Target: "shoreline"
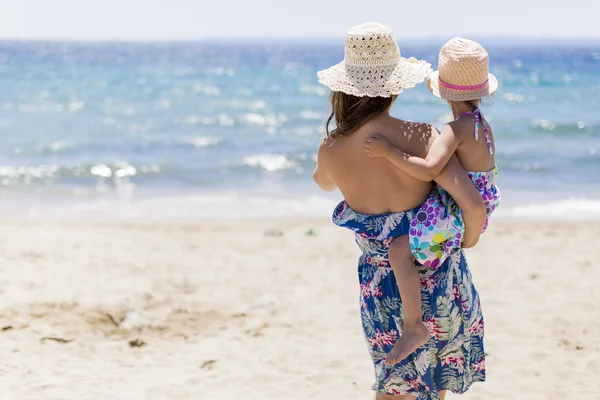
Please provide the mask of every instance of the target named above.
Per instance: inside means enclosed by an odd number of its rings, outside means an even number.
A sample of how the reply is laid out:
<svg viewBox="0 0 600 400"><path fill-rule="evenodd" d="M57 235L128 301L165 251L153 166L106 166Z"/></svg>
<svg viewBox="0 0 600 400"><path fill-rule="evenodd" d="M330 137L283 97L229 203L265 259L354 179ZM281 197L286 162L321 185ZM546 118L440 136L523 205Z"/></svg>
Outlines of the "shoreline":
<svg viewBox="0 0 600 400"><path fill-rule="evenodd" d="M332 212L342 199L339 193L327 194L310 194L266 195L230 191L217 193L190 192L141 195L112 193L95 196L39 196L12 194L0 196L0 217L11 219L58 220L89 219L102 221L139 220L163 221L188 219L196 221L215 220L291 219L295 218L324 219L330 218ZM503 191L503 200L501 205L492 217L492 221L537 220L600 220L600 197L579 197L567 196L544 200L522 196L516 200L512 193L505 195Z"/></svg>

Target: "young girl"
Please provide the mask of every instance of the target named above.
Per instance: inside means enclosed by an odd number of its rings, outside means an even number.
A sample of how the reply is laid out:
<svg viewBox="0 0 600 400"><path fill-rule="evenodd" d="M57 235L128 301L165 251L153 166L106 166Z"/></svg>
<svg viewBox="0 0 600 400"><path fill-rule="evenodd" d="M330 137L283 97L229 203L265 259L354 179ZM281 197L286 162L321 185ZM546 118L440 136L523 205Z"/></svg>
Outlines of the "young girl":
<svg viewBox="0 0 600 400"><path fill-rule="evenodd" d="M475 41L455 37L444 45L439 54L439 71L433 72L427 82L429 90L436 96L446 100L452 109L454 120L445 126L440 135L431 146L425 159L412 156L393 146L383 137L376 135L369 137L365 142L365 153L371 157L385 157L394 165L420 180L431 181L441 172L451 157L456 154L474 184L480 192L486 208L486 218L482 232L487 228L487 218L499 204L500 194L495 182L497 175L494 156L495 147L492 131L479 109L480 99L494 94L498 86L496 78L488 72L488 55L485 49ZM395 239L389 247L389 259L396 277L405 313L403 332L386 359L387 365L395 365L429 340L429 333L422 319L419 273L412 258L425 267L436 268L458 248L475 246L481 232L465 232L461 211L453 200L443 188L436 187L414 217L409 234Z"/></svg>

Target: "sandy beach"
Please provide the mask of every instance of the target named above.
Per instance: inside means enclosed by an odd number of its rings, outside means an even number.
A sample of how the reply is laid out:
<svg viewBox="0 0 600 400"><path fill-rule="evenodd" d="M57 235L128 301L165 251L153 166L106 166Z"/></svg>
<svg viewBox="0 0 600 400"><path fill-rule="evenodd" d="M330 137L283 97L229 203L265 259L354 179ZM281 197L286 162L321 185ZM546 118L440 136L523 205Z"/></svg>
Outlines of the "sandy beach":
<svg viewBox="0 0 600 400"><path fill-rule="evenodd" d="M356 260L359 253L351 233L322 220L270 220L170 222L92 222L13 220L0 223L0 398L4 400L55 399L261 399L370 399L373 374L359 320ZM488 382L475 385L462 399L600 399L600 291L594 290L600 279L600 267L591 238L600 237L599 222L503 221L494 221L478 246L467 254L482 301L486 323L486 349L488 353Z"/></svg>

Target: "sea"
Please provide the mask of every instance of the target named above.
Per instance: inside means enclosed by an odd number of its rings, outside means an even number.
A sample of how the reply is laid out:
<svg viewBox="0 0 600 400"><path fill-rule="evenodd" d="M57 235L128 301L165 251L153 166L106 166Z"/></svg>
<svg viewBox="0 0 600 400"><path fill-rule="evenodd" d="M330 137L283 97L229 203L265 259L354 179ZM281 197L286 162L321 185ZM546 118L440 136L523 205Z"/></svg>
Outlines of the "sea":
<svg viewBox="0 0 600 400"><path fill-rule="evenodd" d="M321 192L311 180L327 112L328 89L318 84L315 73L343 60L343 40L247 40L163 43L0 42L0 216L103 218L174 218L327 217L342 195ZM498 215L506 217L557 218L600 218L600 42L532 42L480 40L491 56L490 68L500 82L498 93L481 108L494 130L503 202ZM441 128L451 117L447 103L430 95L424 84L401 94L392 109L392 115L408 120L430 122ZM400 43L403 56L415 56L436 65L438 51L445 39Z"/></svg>

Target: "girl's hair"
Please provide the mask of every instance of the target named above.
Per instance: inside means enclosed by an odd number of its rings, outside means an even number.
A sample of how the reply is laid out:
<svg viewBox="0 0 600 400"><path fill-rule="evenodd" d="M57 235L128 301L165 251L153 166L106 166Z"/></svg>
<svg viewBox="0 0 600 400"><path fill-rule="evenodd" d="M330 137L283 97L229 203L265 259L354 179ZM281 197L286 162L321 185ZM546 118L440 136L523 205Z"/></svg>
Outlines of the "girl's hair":
<svg viewBox="0 0 600 400"><path fill-rule="evenodd" d="M464 101L448 101L448 103L463 103L468 106L473 110L482 106L487 106L491 105L491 97L485 97L479 99Z"/></svg>
<svg viewBox="0 0 600 400"><path fill-rule="evenodd" d="M387 98L381 97L358 97L346 94L342 92L332 91L330 95L330 101L331 113L326 123L326 128L327 136L332 137L346 136L354 132L368 122L380 116L387 111L388 111L397 97L397 94ZM332 120L335 122L336 127L330 132L329 125Z"/></svg>
<svg viewBox="0 0 600 400"><path fill-rule="evenodd" d="M454 103L462 103L470 107L471 109L471 111L473 111L481 105L481 100L483 99L475 99L477 100L458 101L449 101L447 102L451 104Z"/></svg>

